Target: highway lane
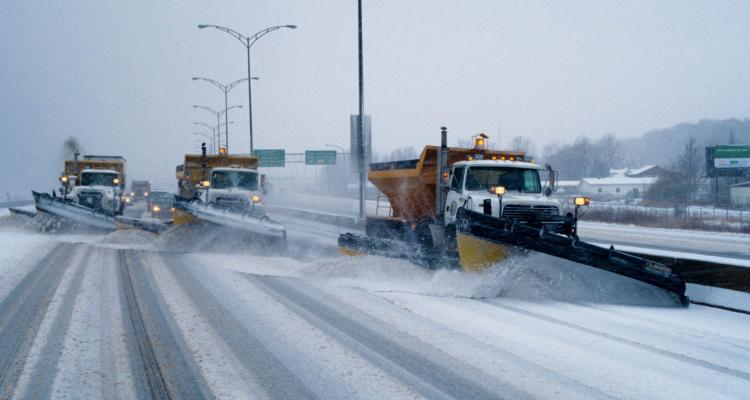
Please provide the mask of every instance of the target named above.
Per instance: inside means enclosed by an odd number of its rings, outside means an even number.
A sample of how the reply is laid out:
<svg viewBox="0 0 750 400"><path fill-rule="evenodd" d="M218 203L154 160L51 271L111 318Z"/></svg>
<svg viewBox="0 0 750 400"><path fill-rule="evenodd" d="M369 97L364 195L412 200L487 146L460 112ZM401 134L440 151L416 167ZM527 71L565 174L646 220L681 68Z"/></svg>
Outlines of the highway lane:
<svg viewBox="0 0 750 400"><path fill-rule="evenodd" d="M601 291L600 295L564 301L565 282L542 267L528 274L526 265L501 275L468 275L453 271L426 271L403 261L372 257L348 258L324 255L298 258L240 252L235 254L178 252L154 247L147 251L107 240L111 236L73 237L46 235L52 245L38 247L47 254L26 257L35 262L0 300L0 398L9 398L305 398L679 398L740 398L750 387L750 316L697 306L675 307L636 283L611 282L607 275L593 275L574 285ZM652 305L616 305L605 298L637 296ZM530 258L521 263L547 263L547 258ZM544 291L557 291L554 299L543 299Z"/></svg>

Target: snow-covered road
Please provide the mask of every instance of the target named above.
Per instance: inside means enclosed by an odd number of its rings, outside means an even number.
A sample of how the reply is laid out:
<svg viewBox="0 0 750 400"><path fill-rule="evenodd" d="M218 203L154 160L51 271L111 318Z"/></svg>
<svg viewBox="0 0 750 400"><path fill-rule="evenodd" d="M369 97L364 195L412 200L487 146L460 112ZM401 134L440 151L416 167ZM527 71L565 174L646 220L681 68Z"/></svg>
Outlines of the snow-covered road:
<svg viewBox="0 0 750 400"><path fill-rule="evenodd" d="M196 242L193 231L175 231L160 237L146 232L120 231L108 234L38 234L19 227L0 230L0 398L373 398L450 398L735 399L744 398L750 387L750 316L700 306L678 307L666 294L637 282L540 255L520 257L482 274L424 270L404 261L371 256L350 258L337 256L329 250L336 228L324 232L311 223L291 234L288 251L211 248L218 235Z"/></svg>

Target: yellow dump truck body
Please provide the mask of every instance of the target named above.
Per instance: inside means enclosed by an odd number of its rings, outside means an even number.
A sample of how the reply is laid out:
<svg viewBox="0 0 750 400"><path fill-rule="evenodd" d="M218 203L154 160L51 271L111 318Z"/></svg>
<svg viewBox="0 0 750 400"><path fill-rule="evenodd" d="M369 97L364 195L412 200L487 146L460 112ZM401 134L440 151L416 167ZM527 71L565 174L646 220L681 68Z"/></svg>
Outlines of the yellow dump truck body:
<svg viewBox="0 0 750 400"><path fill-rule="evenodd" d="M419 159L371 164L368 176L371 183L387 196L393 211L393 217L401 220L410 221L422 220L435 217L435 209L437 162L440 146L426 146L423 150ZM521 159L525 156L524 152L495 150L484 150L461 148L448 148L448 167L454 163L472 158L510 160Z"/></svg>

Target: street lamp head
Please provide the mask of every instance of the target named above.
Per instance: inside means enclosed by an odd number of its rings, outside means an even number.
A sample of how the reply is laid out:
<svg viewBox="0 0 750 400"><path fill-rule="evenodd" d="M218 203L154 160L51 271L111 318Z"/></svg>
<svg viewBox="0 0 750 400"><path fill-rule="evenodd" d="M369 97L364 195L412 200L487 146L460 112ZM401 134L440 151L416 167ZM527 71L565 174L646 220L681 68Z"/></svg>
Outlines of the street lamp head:
<svg viewBox="0 0 750 400"><path fill-rule="evenodd" d="M286 25L285 27L292 29L296 29L297 27L297 25Z"/></svg>
<svg viewBox="0 0 750 400"><path fill-rule="evenodd" d="M197 77L192 77L192 80L195 80L193 81L198 80L202 78Z"/></svg>
<svg viewBox="0 0 750 400"><path fill-rule="evenodd" d="M260 78L258 77L253 77L250 79L255 80L260 80Z"/></svg>
<svg viewBox="0 0 750 400"><path fill-rule="evenodd" d="M199 29L203 29L208 27L208 25L203 24L199 24L198 27Z"/></svg>

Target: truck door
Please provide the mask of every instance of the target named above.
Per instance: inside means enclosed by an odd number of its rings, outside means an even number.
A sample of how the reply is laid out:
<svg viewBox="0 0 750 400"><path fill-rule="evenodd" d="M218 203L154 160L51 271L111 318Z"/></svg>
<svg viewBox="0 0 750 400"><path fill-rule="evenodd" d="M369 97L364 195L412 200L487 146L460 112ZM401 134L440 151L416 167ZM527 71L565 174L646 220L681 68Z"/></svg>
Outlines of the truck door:
<svg viewBox="0 0 750 400"><path fill-rule="evenodd" d="M464 166L451 168L450 187L446 198L445 223L447 225L452 224L455 220L457 209L464 203L463 189L465 170Z"/></svg>

